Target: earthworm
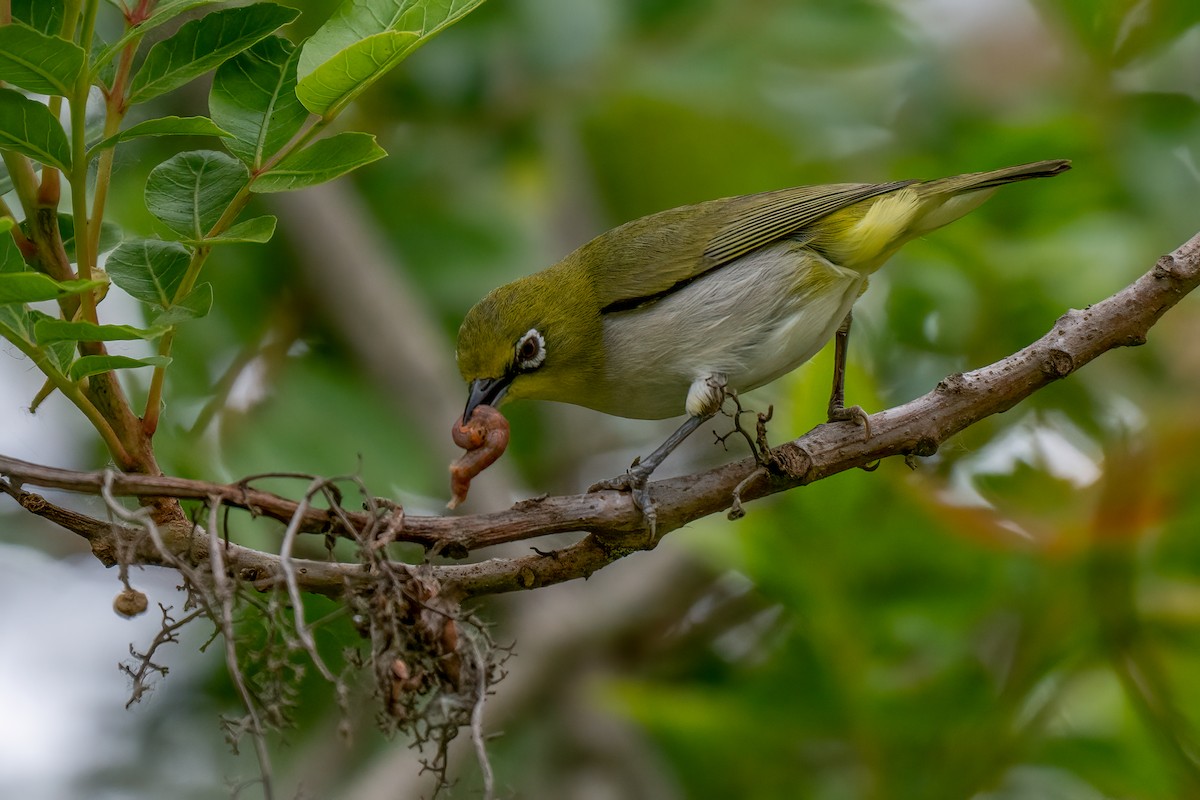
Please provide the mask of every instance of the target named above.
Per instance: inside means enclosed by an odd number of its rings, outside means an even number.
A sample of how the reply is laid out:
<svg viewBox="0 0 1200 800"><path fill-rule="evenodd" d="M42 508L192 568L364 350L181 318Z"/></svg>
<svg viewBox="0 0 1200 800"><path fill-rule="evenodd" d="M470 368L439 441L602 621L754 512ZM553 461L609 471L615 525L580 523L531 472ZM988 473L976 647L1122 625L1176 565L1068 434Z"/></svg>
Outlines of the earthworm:
<svg viewBox="0 0 1200 800"><path fill-rule="evenodd" d="M452 498L446 506L453 510L466 499L471 480L498 459L506 449L509 439L509 422L496 408L481 404L475 408L469 420L465 424L461 416L454 423L451 432L455 444L467 451L450 465Z"/></svg>

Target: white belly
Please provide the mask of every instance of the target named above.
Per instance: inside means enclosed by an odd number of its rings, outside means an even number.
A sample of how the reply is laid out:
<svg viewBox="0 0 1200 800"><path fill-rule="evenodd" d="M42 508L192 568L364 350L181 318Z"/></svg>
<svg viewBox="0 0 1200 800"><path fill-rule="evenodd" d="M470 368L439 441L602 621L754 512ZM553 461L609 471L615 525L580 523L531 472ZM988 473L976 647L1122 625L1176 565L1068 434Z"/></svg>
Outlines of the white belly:
<svg viewBox="0 0 1200 800"><path fill-rule="evenodd" d="M770 382L812 358L833 335L867 281L862 274L836 266L794 242L782 242L757 251L723 267L647 307L609 315L603 324L607 359L604 385L599 387L592 407L609 413L640 418L661 418L684 414L688 390L694 381L713 375L724 376L729 387L743 393Z"/></svg>

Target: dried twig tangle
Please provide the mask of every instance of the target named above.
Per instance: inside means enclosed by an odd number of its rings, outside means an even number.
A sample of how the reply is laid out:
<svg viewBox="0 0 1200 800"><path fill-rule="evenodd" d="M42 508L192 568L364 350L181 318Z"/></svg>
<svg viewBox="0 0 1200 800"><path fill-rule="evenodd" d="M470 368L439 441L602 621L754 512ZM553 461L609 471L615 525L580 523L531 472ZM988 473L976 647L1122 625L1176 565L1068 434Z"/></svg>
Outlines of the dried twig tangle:
<svg viewBox="0 0 1200 800"><path fill-rule="evenodd" d="M736 490L741 503L808 483L894 455L925 456L933 454L947 438L988 416L1008 410L1039 389L1070 374L1110 349L1143 344L1152 325L1200 282L1200 237L1198 233L1124 289L1090 307L1065 313L1043 337L1018 352L980 369L946 377L930 392L903 405L870 415L872 437L864 441L861 426L845 423L821 425L797 439L769 451L765 471L750 457L706 472L653 483L660 536L697 519L731 507ZM111 524L57 506L22 488L30 485L92 494L204 500L213 505L237 507L287 523L288 531L331 533L359 540L386 527L388 540L421 544L433 553L462 558L472 551L493 545L571 531L587 532L579 542L557 551L518 558L493 558L476 563L435 565L427 573L446 601L532 588L586 576L627 554L650 547L630 496L611 491L522 501L502 512L456 517L401 516L402 511L382 502L373 513L314 507L242 484L224 485L162 476L62 470L0 456L0 488L28 510L88 539L100 560L115 564L117 532ZM305 591L337 596L376 577L361 564L294 559L229 543L220 548L224 570L264 589L292 581ZM210 532L191 526L162 537L169 557L145 549L138 552L139 563L168 564L177 559L198 563L209 559Z"/></svg>

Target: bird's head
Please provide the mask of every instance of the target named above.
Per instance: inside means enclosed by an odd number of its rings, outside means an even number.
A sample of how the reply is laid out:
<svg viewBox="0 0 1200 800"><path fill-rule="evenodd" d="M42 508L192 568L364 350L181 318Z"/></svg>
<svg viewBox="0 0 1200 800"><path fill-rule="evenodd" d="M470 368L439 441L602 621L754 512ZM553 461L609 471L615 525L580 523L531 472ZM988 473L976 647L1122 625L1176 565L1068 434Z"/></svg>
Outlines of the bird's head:
<svg viewBox="0 0 1200 800"><path fill-rule="evenodd" d="M519 280L492 291L468 312L458 334L457 358L460 371L469 387L469 396L463 418L467 420L478 405L498 406L503 399L532 398L578 403L593 389L590 378L603 362L601 323L590 287L585 280L571 280L572 272L552 269Z"/></svg>

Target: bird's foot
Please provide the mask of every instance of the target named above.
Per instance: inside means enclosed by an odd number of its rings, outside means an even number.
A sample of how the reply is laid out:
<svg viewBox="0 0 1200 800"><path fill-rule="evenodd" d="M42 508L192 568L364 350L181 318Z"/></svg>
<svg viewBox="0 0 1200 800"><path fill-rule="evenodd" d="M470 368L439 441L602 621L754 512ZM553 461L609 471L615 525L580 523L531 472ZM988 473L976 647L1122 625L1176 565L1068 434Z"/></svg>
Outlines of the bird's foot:
<svg viewBox="0 0 1200 800"><path fill-rule="evenodd" d="M638 458L624 474L593 484L587 491L591 493L604 490L613 490L621 492L629 492L635 506L642 514L643 520L648 533L650 545L656 540L657 517L656 508L651 495L649 481L651 471L642 466Z"/></svg>
<svg viewBox="0 0 1200 800"><path fill-rule="evenodd" d="M636 508L640 509L649 537L648 546L653 546L657 538L657 519L656 506L651 496L649 477L676 447L707 420L708 416L690 416L663 443L644 459L639 458L635 460L628 471L622 476L598 483L589 488L589 493L606 489L630 492Z"/></svg>
<svg viewBox="0 0 1200 800"><path fill-rule="evenodd" d="M828 415L828 422L837 422L852 421L862 426L864 430L864 439L870 439L871 435L871 428L869 416L861 406L856 405L849 407L830 407Z"/></svg>

